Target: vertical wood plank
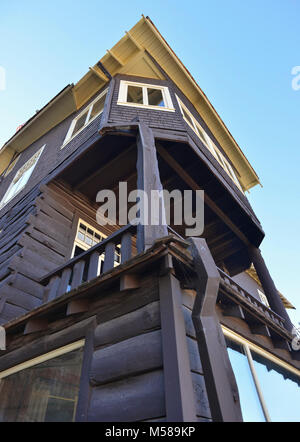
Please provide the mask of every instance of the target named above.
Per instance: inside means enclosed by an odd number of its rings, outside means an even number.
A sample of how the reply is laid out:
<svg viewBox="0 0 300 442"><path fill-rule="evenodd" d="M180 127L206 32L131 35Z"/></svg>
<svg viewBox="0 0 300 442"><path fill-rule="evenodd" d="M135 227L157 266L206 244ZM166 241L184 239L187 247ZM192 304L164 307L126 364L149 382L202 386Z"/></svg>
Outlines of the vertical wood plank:
<svg viewBox="0 0 300 442"><path fill-rule="evenodd" d="M99 253L96 251L92 253L89 260L88 271L88 275L87 280L89 281L97 277L98 273L99 261Z"/></svg>
<svg viewBox="0 0 300 442"><path fill-rule="evenodd" d="M192 382L189 355L187 345L185 326L181 300L181 291L179 282L171 272L170 272L159 278L159 288L161 315L161 321L163 352L163 362L165 378L165 390L167 421L172 422L189 422L196 421L196 411L195 400Z"/></svg>
<svg viewBox="0 0 300 442"><path fill-rule="evenodd" d="M129 260L132 256L132 236L130 232L129 232L122 234L121 243L121 264L122 264Z"/></svg>
<svg viewBox="0 0 300 442"><path fill-rule="evenodd" d="M61 279L58 290L58 294L57 295L59 296L65 293L66 293L70 281L71 273L71 268L67 268L63 270L62 274Z"/></svg>
<svg viewBox="0 0 300 442"><path fill-rule="evenodd" d="M139 253L147 249L152 246L156 239L163 237L168 235L168 230L165 221L165 209L163 199L160 199L160 214L157 225L151 225L151 213L153 212L153 208L151 204L151 190L162 191L163 188L161 183L158 164L155 142L152 130L148 126L143 123L139 123L139 133L137 137L137 188L144 191L148 197L147 207L144 208L148 213L148 221L147 225L138 224L137 229L137 248Z"/></svg>
<svg viewBox="0 0 300 442"><path fill-rule="evenodd" d="M103 273L110 270L114 267L115 248L115 244L112 242L108 242L105 248L105 255L103 267Z"/></svg>
<svg viewBox="0 0 300 442"><path fill-rule="evenodd" d="M60 280L59 276L53 276L50 280L49 285L48 283L47 291L46 302L50 302L51 300L55 299L57 295L60 282Z"/></svg>
<svg viewBox="0 0 300 442"><path fill-rule="evenodd" d="M83 272L84 272L85 262L84 260L80 260L74 265L73 270L73 275L72 279L71 288L72 290L77 288L82 282Z"/></svg>

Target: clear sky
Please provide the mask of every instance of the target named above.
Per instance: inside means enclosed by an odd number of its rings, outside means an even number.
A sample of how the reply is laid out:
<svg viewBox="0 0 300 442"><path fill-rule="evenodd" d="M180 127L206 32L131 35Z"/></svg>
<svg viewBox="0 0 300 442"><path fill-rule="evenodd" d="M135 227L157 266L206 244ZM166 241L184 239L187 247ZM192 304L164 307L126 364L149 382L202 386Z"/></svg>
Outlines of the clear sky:
<svg viewBox="0 0 300 442"><path fill-rule="evenodd" d="M267 235L260 247L278 289L299 309L290 315L295 324L300 321L299 256L299 221L300 215L299 200L300 92L292 89L292 67L300 65L300 0L184 0L113 1L87 0L53 0L49 1L23 0L0 0L0 64L6 71L6 89L0 92L0 146L14 133L18 125L24 122L69 83L75 82L111 48L140 18L142 13L149 16L204 91L239 144L260 177L263 187L258 186L252 190L248 197Z"/></svg>

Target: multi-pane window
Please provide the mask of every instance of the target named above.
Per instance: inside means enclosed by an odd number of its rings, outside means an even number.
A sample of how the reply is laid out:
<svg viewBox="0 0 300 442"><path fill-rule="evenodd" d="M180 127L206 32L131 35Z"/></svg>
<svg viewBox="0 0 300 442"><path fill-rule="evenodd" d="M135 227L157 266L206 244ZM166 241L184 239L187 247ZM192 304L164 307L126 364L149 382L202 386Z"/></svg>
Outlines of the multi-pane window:
<svg viewBox="0 0 300 442"><path fill-rule="evenodd" d="M75 420L76 407L78 399L80 379L83 355L83 349L84 341L79 341L34 359L25 362L17 366L0 373L0 422L71 422Z"/></svg>
<svg viewBox="0 0 300 442"><path fill-rule="evenodd" d="M224 334L226 339L228 354L235 376L239 392L242 413L244 421L266 421L287 422L300 421L300 411L299 407L300 397L300 371L284 362L257 346L247 341L238 335L223 327Z"/></svg>
<svg viewBox="0 0 300 442"><path fill-rule="evenodd" d="M197 135L203 143L208 149L231 178L240 189L242 190L238 179L234 170L229 162L221 152L216 145L195 118L189 111L179 98L177 97L178 102L184 119L187 123Z"/></svg>
<svg viewBox="0 0 300 442"><path fill-rule="evenodd" d="M81 219L79 219L72 253L72 257L78 256L78 255L87 250L104 240L107 236L100 231L96 229L89 224L85 222ZM120 262L120 247L117 245L115 255L115 265L118 265ZM104 259L104 252L100 257L99 261L99 265L98 274L100 273L102 263Z"/></svg>
<svg viewBox="0 0 300 442"><path fill-rule="evenodd" d="M118 104L122 105L140 107L145 107L153 109L165 110L170 111L175 111L173 106L168 88L163 86L151 85L126 81L122 80L120 83L119 95L118 100Z"/></svg>
<svg viewBox="0 0 300 442"><path fill-rule="evenodd" d="M95 117L102 113L104 106L107 90L106 89L95 99L78 115L74 118L71 124L65 139L62 148L85 127L94 120Z"/></svg>
<svg viewBox="0 0 300 442"><path fill-rule="evenodd" d="M45 145L37 151L17 172L14 177L12 181L0 203L0 208L1 208L16 196L26 185L40 157L45 146Z"/></svg>

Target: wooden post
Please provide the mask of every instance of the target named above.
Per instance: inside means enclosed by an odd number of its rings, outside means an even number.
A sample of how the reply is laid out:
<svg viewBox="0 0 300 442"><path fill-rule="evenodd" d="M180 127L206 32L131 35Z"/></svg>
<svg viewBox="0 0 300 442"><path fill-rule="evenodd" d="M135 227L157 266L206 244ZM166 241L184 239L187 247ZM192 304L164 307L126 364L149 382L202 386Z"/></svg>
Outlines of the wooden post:
<svg viewBox="0 0 300 442"><path fill-rule="evenodd" d="M182 309L181 291L179 282L170 271L159 278L159 289L161 316L162 342L163 350L163 361L165 385L166 411L168 422L189 422L196 421L196 411L194 394L192 382L184 319Z"/></svg>
<svg viewBox="0 0 300 442"><path fill-rule="evenodd" d="M273 311L282 317L285 321L284 326L290 331L294 328L284 306L280 298L279 294L259 249L253 246L248 246L249 254L254 266L260 281L263 289L267 297L270 306Z"/></svg>
<svg viewBox="0 0 300 442"><path fill-rule="evenodd" d="M191 246L191 250L194 260L195 269L198 276L196 280L196 289L197 293L192 313L192 316L197 338L199 353L203 368L206 387L213 421L226 422L235 422L243 420L240 406L238 389L227 351L225 340L216 311L216 302L219 289L220 275L206 243L205 239L199 238L190 238Z"/></svg>
<svg viewBox="0 0 300 442"><path fill-rule="evenodd" d="M148 225L144 225L138 224L137 229L137 248L139 253L147 249L152 246L156 239L169 235L168 234L167 226L161 216L165 210L163 200L160 200L160 216L158 225L151 225L151 190L155 190L162 191L163 189L160 179L157 157L154 137L151 129L143 123L139 123L139 132L137 138L137 189L145 191L148 197Z"/></svg>

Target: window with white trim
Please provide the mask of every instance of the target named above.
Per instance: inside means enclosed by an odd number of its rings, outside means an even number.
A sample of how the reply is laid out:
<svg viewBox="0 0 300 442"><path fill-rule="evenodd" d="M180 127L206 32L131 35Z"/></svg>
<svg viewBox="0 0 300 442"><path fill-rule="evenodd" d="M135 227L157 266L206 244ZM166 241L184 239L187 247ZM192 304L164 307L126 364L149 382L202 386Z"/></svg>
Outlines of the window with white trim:
<svg viewBox="0 0 300 442"><path fill-rule="evenodd" d="M262 303L268 307L270 307L268 300L265 294L259 289L257 289L258 294L260 299Z"/></svg>
<svg viewBox="0 0 300 442"><path fill-rule="evenodd" d="M0 203L0 209L6 204L14 198L26 185L42 153L45 146L45 144L18 170L13 179L5 194Z"/></svg>
<svg viewBox="0 0 300 442"><path fill-rule="evenodd" d="M80 340L12 367L4 371L0 372L0 422L71 422L75 420L75 416L78 398L83 355L83 350L84 340Z"/></svg>
<svg viewBox="0 0 300 442"><path fill-rule="evenodd" d="M121 79L120 84L118 100L117 104L121 105L137 107L141 107L159 110L170 111L175 111L168 88L164 86L145 84L137 82L133 82L122 80Z"/></svg>
<svg viewBox="0 0 300 442"><path fill-rule="evenodd" d="M64 141L62 148L73 138L82 130L89 124L98 116L103 112L104 105L107 92L107 89L97 97L78 115L73 119L70 126Z"/></svg>
<svg viewBox="0 0 300 442"><path fill-rule="evenodd" d="M222 167L239 188L241 190L242 190L241 186L237 177L231 165L209 136L191 113L179 98L176 94L176 97L183 117L186 122L196 134L216 159Z"/></svg>
<svg viewBox="0 0 300 442"><path fill-rule="evenodd" d="M81 219L80 218L78 222L71 258L77 256L85 251L89 250L92 247L104 240L107 236L86 222ZM116 248L114 265L117 266L120 262L120 246L117 246ZM104 260L104 253L100 256L99 263L98 274L100 274L102 264Z"/></svg>
<svg viewBox="0 0 300 442"><path fill-rule="evenodd" d="M300 421L300 411L299 407L300 397L300 371L294 367L242 337L236 333L222 326L226 340L229 358L233 369L238 387L243 418L244 421L264 421L287 422Z"/></svg>

